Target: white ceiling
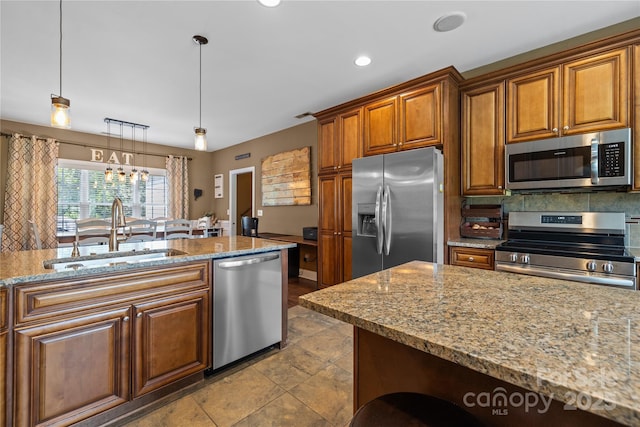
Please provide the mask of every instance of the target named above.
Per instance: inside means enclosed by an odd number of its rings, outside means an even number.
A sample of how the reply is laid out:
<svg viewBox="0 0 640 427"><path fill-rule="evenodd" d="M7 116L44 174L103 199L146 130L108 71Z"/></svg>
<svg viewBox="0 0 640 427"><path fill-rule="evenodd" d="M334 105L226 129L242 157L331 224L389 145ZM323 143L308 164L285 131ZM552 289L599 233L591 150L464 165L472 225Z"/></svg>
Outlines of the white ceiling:
<svg viewBox="0 0 640 427"><path fill-rule="evenodd" d="M199 123L199 47L191 39L197 34L207 37L210 43L202 47L202 127L206 127L210 152L268 134L314 119L295 119L299 113L316 112L450 65L462 72L527 51L640 16L640 1L329 1L285 0L276 8L265 8L253 0L203 1L132 1L64 0L63 5L63 46L62 95L71 100L72 130L98 134L106 132L105 117L149 125L148 142L192 149L194 129ZM51 94L59 94L59 1L0 0L1 37L0 118L48 126ZM460 10L468 16L464 25L453 32L437 33L432 26L438 16ZM355 67L352 60L360 54L369 54L374 61L366 68Z"/></svg>

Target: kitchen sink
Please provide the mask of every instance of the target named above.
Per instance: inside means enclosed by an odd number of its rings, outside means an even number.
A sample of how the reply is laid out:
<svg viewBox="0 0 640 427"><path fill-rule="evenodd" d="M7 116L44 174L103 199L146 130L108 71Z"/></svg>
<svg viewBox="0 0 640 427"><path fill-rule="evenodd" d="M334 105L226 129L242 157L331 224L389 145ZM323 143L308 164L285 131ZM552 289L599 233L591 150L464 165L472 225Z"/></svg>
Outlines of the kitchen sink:
<svg viewBox="0 0 640 427"><path fill-rule="evenodd" d="M181 255L189 255L186 252L174 249L146 249L144 250L137 250L87 255L83 256L58 258L44 261L43 265L45 269L57 270L78 269L82 268L110 266L134 264L146 261L165 259Z"/></svg>

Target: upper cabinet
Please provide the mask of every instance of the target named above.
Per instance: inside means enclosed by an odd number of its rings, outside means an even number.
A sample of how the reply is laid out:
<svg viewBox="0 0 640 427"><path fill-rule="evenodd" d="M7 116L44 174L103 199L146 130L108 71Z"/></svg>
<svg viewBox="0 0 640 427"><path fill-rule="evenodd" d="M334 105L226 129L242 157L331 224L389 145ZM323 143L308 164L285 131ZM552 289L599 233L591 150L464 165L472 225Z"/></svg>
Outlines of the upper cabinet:
<svg viewBox="0 0 640 427"><path fill-rule="evenodd" d="M443 99L442 94L444 82L440 81L408 92L375 101L364 106L364 156L388 153L401 150L419 148L443 143L442 131L443 127Z"/></svg>
<svg viewBox="0 0 640 427"><path fill-rule="evenodd" d="M627 127L629 126L629 104L630 92L629 75L630 61L629 48L625 47L522 74L507 79L507 120L506 127L507 143L514 143L573 134Z"/></svg>
<svg viewBox="0 0 640 427"><path fill-rule="evenodd" d="M499 82L461 91L461 152L462 174L462 195L502 195L504 191L504 103L504 82Z"/></svg>
<svg viewBox="0 0 640 427"><path fill-rule="evenodd" d="M350 169L352 164L353 159L361 157L361 109L359 108L319 121L318 130L319 157L318 164L319 173L328 172L336 172L343 169Z"/></svg>

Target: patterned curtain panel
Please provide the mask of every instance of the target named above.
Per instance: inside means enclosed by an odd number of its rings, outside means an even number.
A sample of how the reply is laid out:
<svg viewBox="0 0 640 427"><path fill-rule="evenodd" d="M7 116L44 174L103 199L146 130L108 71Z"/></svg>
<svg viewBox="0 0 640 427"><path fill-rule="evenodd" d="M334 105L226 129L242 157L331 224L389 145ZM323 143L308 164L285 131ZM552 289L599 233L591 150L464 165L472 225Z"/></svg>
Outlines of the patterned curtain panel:
<svg viewBox="0 0 640 427"><path fill-rule="evenodd" d="M7 180L5 197L3 250L15 251L37 248L30 229L29 220L33 220L38 228L43 248L57 248L56 230L57 220L57 177L56 170L58 154L58 145L54 139L46 139L35 137L26 137L15 133L9 141L8 157Z"/></svg>
<svg viewBox="0 0 640 427"><path fill-rule="evenodd" d="M168 191L168 216L177 219L189 219L189 197L188 166L188 159L183 156L179 156L175 157L170 155L166 160L167 181Z"/></svg>

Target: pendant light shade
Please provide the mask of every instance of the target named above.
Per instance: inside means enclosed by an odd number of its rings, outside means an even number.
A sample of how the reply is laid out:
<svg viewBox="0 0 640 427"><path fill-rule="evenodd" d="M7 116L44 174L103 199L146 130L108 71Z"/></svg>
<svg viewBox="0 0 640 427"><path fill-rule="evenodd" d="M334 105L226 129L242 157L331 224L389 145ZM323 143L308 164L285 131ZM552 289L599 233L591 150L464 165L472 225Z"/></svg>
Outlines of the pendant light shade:
<svg viewBox="0 0 640 427"><path fill-rule="evenodd" d="M206 129L202 128L196 128L195 131L195 149L201 151L205 151L207 150Z"/></svg>
<svg viewBox="0 0 640 427"><path fill-rule="evenodd" d="M207 151L206 129L202 127L202 119L201 121L202 113L202 62L201 49L202 45L206 45L208 43L208 39L204 37L196 34L193 38L194 42L199 45L200 53L200 61L199 80L200 84L199 91L199 98L200 102L199 107L200 112L199 119L199 126L195 130L195 149L201 151Z"/></svg>
<svg viewBox="0 0 640 427"><path fill-rule="evenodd" d="M60 37L59 60L59 74L60 82L59 95L51 95L51 114L50 121L52 126L59 128L70 128L70 100L62 96L62 0L59 1L59 33Z"/></svg>
<svg viewBox="0 0 640 427"><path fill-rule="evenodd" d="M51 125L58 128L70 128L70 101L64 97L58 96L54 96L51 100L52 103L51 108Z"/></svg>

